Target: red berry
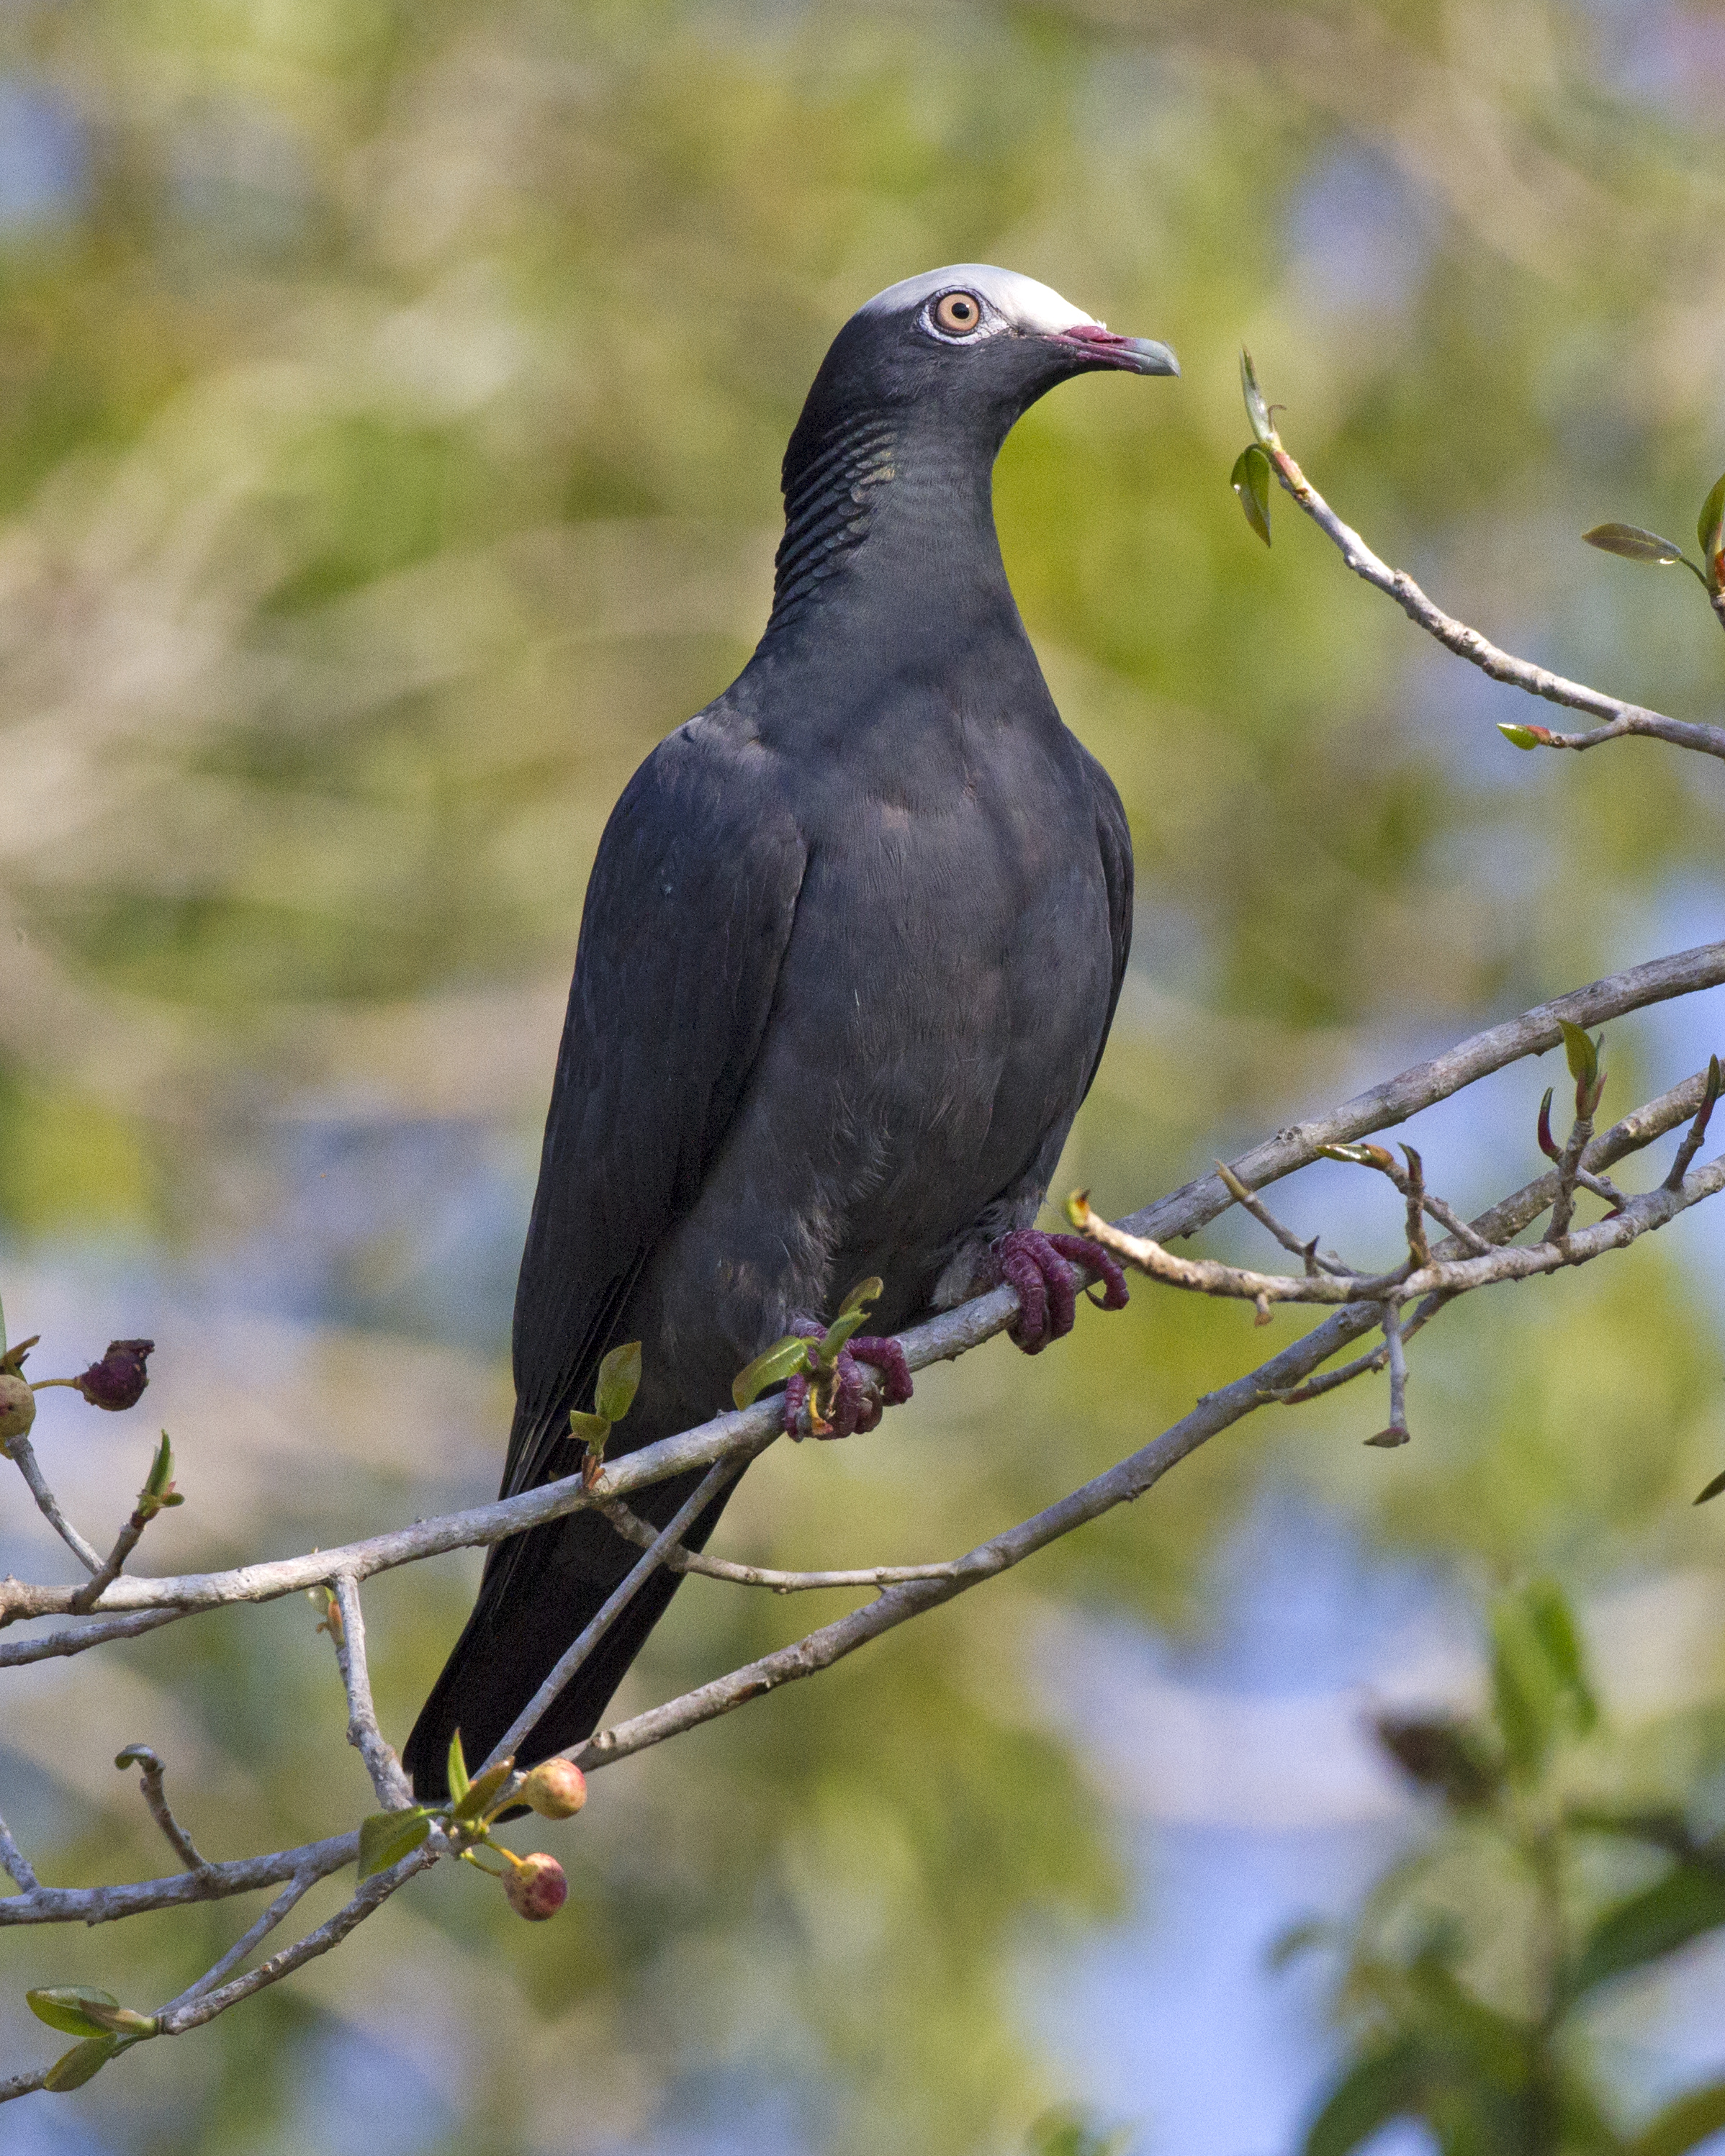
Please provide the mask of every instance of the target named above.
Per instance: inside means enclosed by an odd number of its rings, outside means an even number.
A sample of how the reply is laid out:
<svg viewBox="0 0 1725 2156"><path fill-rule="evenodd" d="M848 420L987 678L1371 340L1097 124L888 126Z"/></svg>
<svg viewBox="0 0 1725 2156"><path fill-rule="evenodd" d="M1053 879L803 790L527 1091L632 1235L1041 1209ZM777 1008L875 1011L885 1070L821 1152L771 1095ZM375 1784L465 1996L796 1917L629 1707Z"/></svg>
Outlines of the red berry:
<svg viewBox="0 0 1725 2156"><path fill-rule="evenodd" d="M511 1865L503 1883L506 1897L517 1913L529 1921L543 1921L555 1915L562 1906L567 1896L567 1880L562 1866L552 1856L536 1852Z"/></svg>

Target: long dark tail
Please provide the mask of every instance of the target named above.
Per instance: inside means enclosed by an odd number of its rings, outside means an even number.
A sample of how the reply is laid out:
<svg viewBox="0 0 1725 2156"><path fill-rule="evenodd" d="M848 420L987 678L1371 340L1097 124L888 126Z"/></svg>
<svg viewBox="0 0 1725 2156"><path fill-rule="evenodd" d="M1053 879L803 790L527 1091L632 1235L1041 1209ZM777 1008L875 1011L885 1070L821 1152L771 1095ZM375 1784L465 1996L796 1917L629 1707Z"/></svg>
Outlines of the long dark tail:
<svg viewBox="0 0 1725 2156"><path fill-rule="evenodd" d="M420 1801L436 1802L447 1796L446 1760L452 1734L460 1730L465 1758L474 1768L486 1757L557 1661L643 1553L598 1514L583 1511L494 1549L472 1614L408 1738L403 1758ZM516 1757L526 1766L572 1745L593 1732L613 1695L674 1595L682 1575L660 1568L648 1579L521 1746ZM698 1486L701 1475L695 1471L639 1492L634 1510L656 1525L663 1526ZM682 1537L685 1548L703 1548L735 1483L717 1494Z"/></svg>

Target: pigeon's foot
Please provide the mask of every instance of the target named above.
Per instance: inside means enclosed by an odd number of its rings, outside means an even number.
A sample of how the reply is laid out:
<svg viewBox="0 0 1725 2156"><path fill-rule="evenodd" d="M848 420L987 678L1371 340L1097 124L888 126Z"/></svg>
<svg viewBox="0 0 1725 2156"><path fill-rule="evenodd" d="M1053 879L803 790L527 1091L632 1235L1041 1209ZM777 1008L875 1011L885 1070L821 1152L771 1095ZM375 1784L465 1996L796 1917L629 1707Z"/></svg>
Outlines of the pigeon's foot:
<svg viewBox="0 0 1725 2156"><path fill-rule="evenodd" d="M1103 1291L1098 1306L1110 1311L1122 1308L1129 1300L1124 1274L1113 1257L1088 1239L1070 1235L1047 1235L1032 1228L1011 1230L994 1241L990 1251L999 1282L1014 1286L1020 1298L1019 1315L1009 1331L1013 1340L1025 1353L1034 1354L1072 1330L1076 1314L1077 1278L1073 1268L1080 1265L1100 1276Z"/></svg>
<svg viewBox="0 0 1725 2156"><path fill-rule="evenodd" d="M792 1438L801 1438L803 1410L807 1408L810 1432L819 1439L838 1439L875 1429L886 1406L903 1404L912 1397L912 1381L901 1347L893 1337L854 1336L840 1351L829 1374L823 1378L798 1373L786 1380L783 1427ZM823 1339L825 1329L819 1327L798 1327L805 1337ZM864 1368L876 1374L872 1385Z"/></svg>

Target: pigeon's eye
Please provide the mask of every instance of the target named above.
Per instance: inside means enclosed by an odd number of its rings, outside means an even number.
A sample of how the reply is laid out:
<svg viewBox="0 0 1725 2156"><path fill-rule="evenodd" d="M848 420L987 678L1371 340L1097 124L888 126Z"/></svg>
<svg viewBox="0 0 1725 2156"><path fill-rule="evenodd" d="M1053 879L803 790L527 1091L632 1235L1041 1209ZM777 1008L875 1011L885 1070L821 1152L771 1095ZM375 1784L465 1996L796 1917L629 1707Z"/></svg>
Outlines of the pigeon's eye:
<svg viewBox="0 0 1725 2156"><path fill-rule="evenodd" d="M961 290L947 293L937 301L932 311L935 326L947 334L955 336L967 335L979 326L983 317L981 302L974 294Z"/></svg>

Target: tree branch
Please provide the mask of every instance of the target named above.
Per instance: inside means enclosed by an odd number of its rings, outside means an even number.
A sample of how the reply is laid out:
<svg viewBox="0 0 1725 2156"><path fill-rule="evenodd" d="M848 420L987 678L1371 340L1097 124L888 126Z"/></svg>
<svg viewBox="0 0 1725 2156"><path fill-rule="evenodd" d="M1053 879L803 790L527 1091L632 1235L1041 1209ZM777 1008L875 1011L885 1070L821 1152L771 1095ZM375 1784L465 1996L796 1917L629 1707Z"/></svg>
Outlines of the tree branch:
<svg viewBox="0 0 1725 2156"><path fill-rule="evenodd" d="M223 1898L281 1883L304 1871L313 1879L324 1877L357 1860L359 1837L356 1830L289 1850L228 1862L210 1863L202 1870L142 1881L82 1889L39 1887L0 1901L0 1928L18 1924L71 1922L95 1925L170 1907Z"/></svg>
<svg viewBox="0 0 1725 2156"><path fill-rule="evenodd" d="M1543 700L1595 716L1605 722L1585 732L1562 734L1541 726L1515 729L1532 738L1515 745L1584 750L1625 736L1651 738L1717 757L1725 757L1725 728L1676 719L1568 679L1503 650L1478 632L1436 606L1411 577L1384 562L1357 531L1335 514L1282 444L1250 373L1250 358L1243 355L1247 407L1259 444L1285 490L1337 548L1348 568L1394 600L1414 622L1450 650L1498 680Z"/></svg>
<svg viewBox="0 0 1725 2156"><path fill-rule="evenodd" d="M952 1577L952 1563L897 1567L890 1566L822 1571L787 1571L743 1564L678 1547L666 1548L660 1560L670 1569L737 1584L765 1588L779 1594L835 1589L875 1588L921 1579ZM618 1532L640 1548L649 1548L660 1532L619 1500L605 1503L600 1507Z"/></svg>
<svg viewBox="0 0 1725 2156"><path fill-rule="evenodd" d="M165 1765L157 1753L149 1746L137 1744L127 1747L116 1759L116 1768L136 1763L141 1768L140 1790L152 1816L173 1851L188 1871L203 1873L210 1868L174 1815L165 1795Z"/></svg>
<svg viewBox="0 0 1725 2156"><path fill-rule="evenodd" d="M28 1437L23 1435L1 1447L18 1465L41 1512L89 1573L100 1573L104 1562L100 1554L67 1520L42 1474ZM0 1599L0 1613L4 1609L3 1599Z"/></svg>
<svg viewBox="0 0 1725 2156"><path fill-rule="evenodd" d="M1358 1303L1344 1306L1260 1367L1202 1399L1189 1414L1128 1458L1026 1522L979 1544L936 1576L889 1587L874 1602L788 1646L590 1738L565 1754L588 1772L641 1751L826 1667L899 1625L993 1577L1111 1509L1142 1496L1178 1461L1253 1411L1287 1396L1342 1348L1382 1322L1382 1307ZM1632 1240L1725 1186L1725 1160L1686 1181L1681 1194L1658 1190L1634 1203L1645 1209L1639 1226L1623 1219L1604 1221L1569 1240L1574 1264ZM1538 1258L1538 1250L1494 1251L1490 1263L1499 1258ZM1472 1224L1480 1233L1486 1215Z"/></svg>
<svg viewBox="0 0 1725 2156"><path fill-rule="evenodd" d="M413 1802L412 1788L397 1754L381 1733L372 1700L367 1657L365 1625L357 1584L351 1572L337 1572L331 1584L337 1622L330 1626L349 1706L347 1741L361 1753L381 1807L391 1810L403 1809Z"/></svg>
<svg viewBox="0 0 1725 2156"><path fill-rule="evenodd" d="M482 1546L588 1506L754 1450L778 1436L781 1406L772 1398L608 1462L603 1476L588 1490L578 1473L509 1498L325 1551L223 1572L147 1578L124 1573L107 1589L103 1612L163 1609L173 1615L275 1598L326 1584L341 1570L361 1580L391 1568L464 1547ZM1327 1116L1291 1127L1236 1160L1230 1172L1256 1190L1319 1158L1325 1145L1347 1142L1397 1123L1497 1070L1558 1045L1560 1016L1585 1026L1725 982L1725 941L1627 969L1491 1028L1351 1101ZM1005 1328L1018 1314L1016 1291L1002 1286L947 1312L901 1336L911 1370L957 1358ZM1200 1178L1117 1223L1123 1230L1160 1240L1189 1235L1235 1202L1219 1174ZM0 1580L0 1625L30 1616L70 1614L73 1589ZM27 1659L40 1659L45 1645L33 1641ZM76 1651L74 1645L56 1644L54 1653Z"/></svg>
<svg viewBox="0 0 1725 2156"><path fill-rule="evenodd" d="M624 1610L683 1534L724 1487L741 1472L752 1452L716 1460L697 1486L553 1667L484 1761L480 1772L514 1756L523 1741L552 1706Z"/></svg>
<svg viewBox="0 0 1725 2156"><path fill-rule="evenodd" d="M169 2015L216 1989L233 1970L240 1967L260 1942L275 1928L321 1875L312 1869L296 1873L285 1889L213 1967L161 2011Z"/></svg>
<svg viewBox="0 0 1725 2156"><path fill-rule="evenodd" d="M1725 1187L1725 1156L1688 1177L1676 1191L1664 1186L1626 1201L1621 1211L1589 1227L1533 1246L1500 1245L1485 1255L1419 1265L1413 1261L1393 1272L1368 1279L1264 1275L1211 1260L1180 1259L1149 1238L1129 1235L1075 1200L1075 1222L1081 1232L1153 1278L1192 1291L1248 1301L1332 1304L1369 1300L1394 1306L1435 1293L1455 1296L1504 1281L1521 1280L1583 1264L1664 1225L1678 1214Z"/></svg>
<svg viewBox="0 0 1725 2156"><path fill-rule="evenodd" d="M0 1863L18 1887L27 1893L38 1891L39 1884L36 1874L3 1819L0 1817Z"/></svg>

